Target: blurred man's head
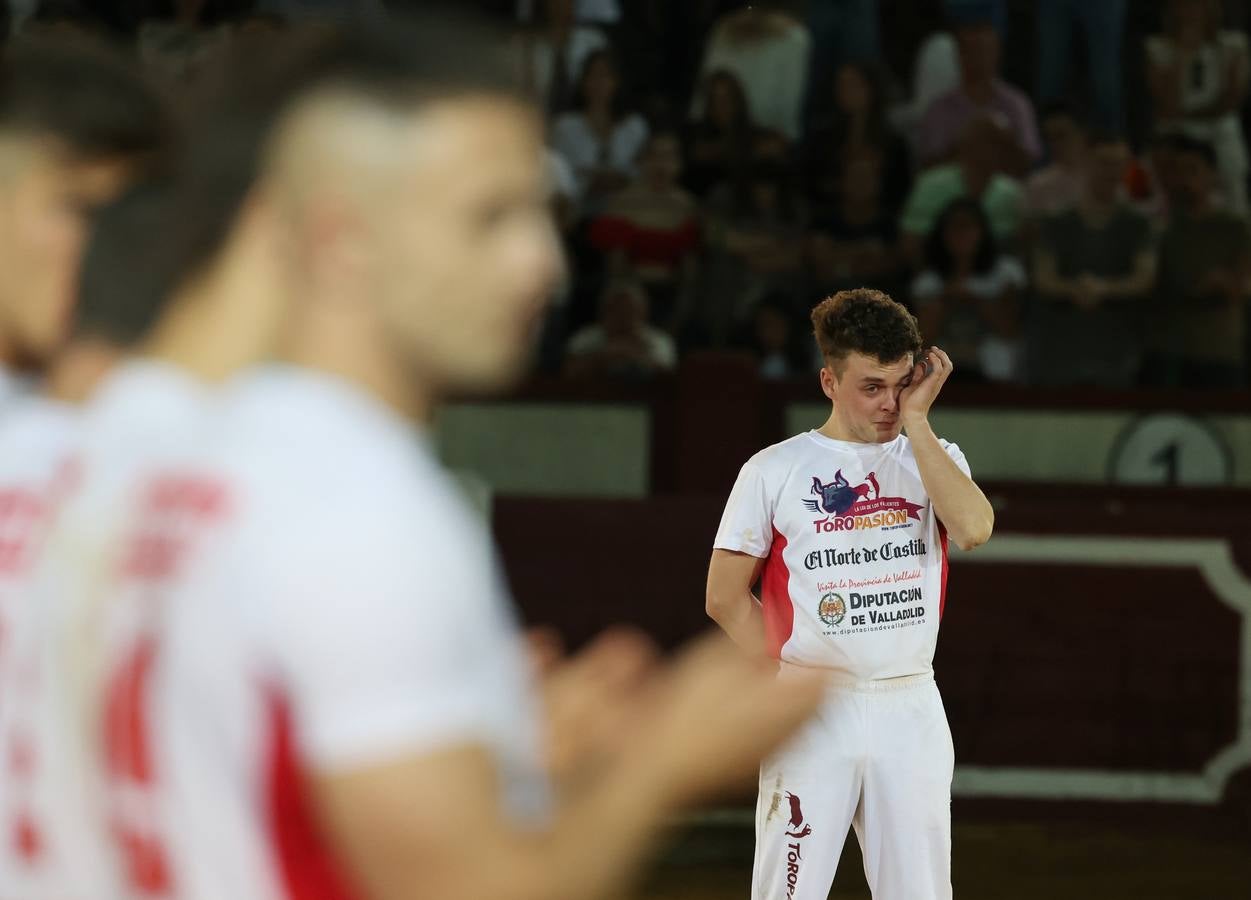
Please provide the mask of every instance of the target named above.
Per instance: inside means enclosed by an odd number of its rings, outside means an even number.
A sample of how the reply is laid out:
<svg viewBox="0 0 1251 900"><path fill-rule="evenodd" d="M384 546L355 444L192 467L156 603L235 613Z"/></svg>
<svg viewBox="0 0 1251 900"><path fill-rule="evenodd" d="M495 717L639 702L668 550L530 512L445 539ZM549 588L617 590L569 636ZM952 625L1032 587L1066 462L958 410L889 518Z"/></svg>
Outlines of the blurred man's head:
<svg viewBox="0 0 1251 900"><path fill-rule="evenodd" d="M19 42L7 49L0 63L0 360L11 366L41 369L64 340L71 320L74 285L89 216L94 209L114 197L137 172L153 163L169 141L170 125L160 101L128 65L103 48L77 40Z"/></svg>
<svg viewBox="0 0 1251 900"><path fill-rule="evenodd" d="M611 338L635 337L647 323L649 302L645 289L639 283L628 281L617 281L609 284L601 296L599 314L599 322L606 335Z"/></svg>
<svg viewBox="0 0 1251 900"><path fill-rule="evenodd" d="M840 292L816 305L811 315L815 336L825 362L820 375L823 391L830 400L841 430L857 442L890 442L900 434L899 393L910 382L915 357L921 350L921 338L915 317L904 307L880 291L862 288Z"/></svg>
<svg viewBox="0 0 1251 900"><path fill-rule="evenodd" d="M299 327L341 328L342 345L369 346L370 365L393 381L402 377L433 392L494 390L511 382L523 371L548 298L562 272L560 252L547 201L542 124L536 113L513 94L507 66L493 44L465 25L428 18L412 31L389 24L387 34L337 36L301 97L280 120L268 148L259 189L260 202L268 208L288 294L298 302Z"/></svg>
<svg viewBox="0 0 1251 900"><path fill-rule="evenodd" d="M983 83L995 78L998 74L1000 64L1001 48L1000 36L992 21L987 18L975 18L956 26L955 33L959 54L962 77L965 83Z"/></svg>
<svg viewBox="0 0 1251 900"><path fill-rule="evenodd" d="M1071 108L1064 104L1057 103L1044 108L1040 115L1041 128L1051 159L1062 167L1076 169L1082 164L1084 152L1087 146L1086 135L1081 123Z"/></svg>
<svg viewBox="0 0 1251 900"><path fill-rule="evenodd" d="M1128 144L1122 136L1110 133L1096 133L1090 137L1086 169L1087 174L1086 188L1089 198L1097 204L1106 205L1113 203L1121 196L1126 170L1131 158Z"/></svg>

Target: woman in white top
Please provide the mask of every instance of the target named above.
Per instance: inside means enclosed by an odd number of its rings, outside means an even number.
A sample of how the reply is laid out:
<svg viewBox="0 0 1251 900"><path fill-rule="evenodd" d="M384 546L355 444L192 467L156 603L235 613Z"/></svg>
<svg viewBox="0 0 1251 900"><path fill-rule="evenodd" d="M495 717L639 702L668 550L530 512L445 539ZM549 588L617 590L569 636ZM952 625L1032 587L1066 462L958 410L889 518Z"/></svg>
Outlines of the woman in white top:
<svg viewBox="0 0 1251 900"><path fill-rule="evenodd" d="M578 181L581 212L585 215L600 208L605 197L626 185L635 173L635 162L648 137L649 129L642 116L624 109L620 72L615 58L609 50L603 49L589 53L578 79L574 109L560 116L553 125L552 144L573 167Z"/></svg>
<svg viewBox="0 0 1251 900"><path fill-rule="evenodd" d="M915 278L910 292L924 339L943 346L955 364L955 376L974 380L1009 381L1019 378L1022 352L1019 293L1027 285L1024 269L1016 259L999 254L984 210L977 201L962 197L951 204L940 216L930 236L926 252L926 268Z"/></svg>
<svg viewBox="0 0 1251 900"><path fill-rule="evenodd" d="M1171 0L1164 11L1165 34L1146 38L1147 79L1154 100L1157 131L1178 131L1211 144L1216 152L1223 190L1229 209L1242 213L1247 207L1246 187L1248 152L1238 117L1248 85L1248 47L1245 33L1221 29L1220 0Z"/></svg>

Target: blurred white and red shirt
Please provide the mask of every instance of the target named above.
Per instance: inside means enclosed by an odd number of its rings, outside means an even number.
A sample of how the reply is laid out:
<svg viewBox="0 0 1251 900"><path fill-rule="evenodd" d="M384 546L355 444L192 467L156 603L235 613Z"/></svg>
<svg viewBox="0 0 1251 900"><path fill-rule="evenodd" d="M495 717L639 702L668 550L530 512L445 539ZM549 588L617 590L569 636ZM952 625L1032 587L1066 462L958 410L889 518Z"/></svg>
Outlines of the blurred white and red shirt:
<svg viewBox="0 0 1251 900"><path fill-rule="evenodd" d="M67 485L65 463L79 433L78 410L32 393L7 399L0 421L0 766L0 897L52 897L50 878L63 863L64 841L54 838L49 828L54 817L64 818L63 794L48 776L52 768L39 738L47 729L49 709L37 700L56 688L49 682L43 645L38 639L41 610L34 598L38 559L55 509Z"/></svg>
<svg viewBox="0 0 1251 900"><path fill-rule="evenodd" d="M865 681L930 673L945 596L947 573L947 537L924 488L908 437L901 435L887 443L863 443L834 440L814 430L761 450L742 467L725 509L713 546L762 558L761 599L769 654L787 663L832 669L850 680ZM966 475L970 468L957 445L942 441L947 452Z"/></svg>
<svg viewBox="0 0 1251 900"><path fill-rule="evenodd" d="M537 720L514 616L486 528L442 469L426 437L372 397L342 380L293 367L273 366L250 372L227 390L212 446L148 480L104 628L109 671L102 738L108 776L110 824L130 895L241 900L352 897L353 891L321 837L305 793L306 778L471 743L494 751L508 795L506 806L521 815L541 814L546 794L538 767Z"/></svg>
<svg viewBox="0 0 1251 900"><path fill-rule="evenodd" d="M194 437L207 409L207 390L172 366L140 360L118 366L82 410L34 397L22 401L0 424L0 480L16 499L5 508L9 566L3 571L7 631L13 635L12 653L0 648L0 748L8 770L0 781L0 813L5 831L0 847L0 896L46 900L80 900L111 895L106 886L116 880L101 810L97 760L90 751L96 705L94 677L101 660L91 632L106 575L132 506L131 497L139 472Z"/></svg>

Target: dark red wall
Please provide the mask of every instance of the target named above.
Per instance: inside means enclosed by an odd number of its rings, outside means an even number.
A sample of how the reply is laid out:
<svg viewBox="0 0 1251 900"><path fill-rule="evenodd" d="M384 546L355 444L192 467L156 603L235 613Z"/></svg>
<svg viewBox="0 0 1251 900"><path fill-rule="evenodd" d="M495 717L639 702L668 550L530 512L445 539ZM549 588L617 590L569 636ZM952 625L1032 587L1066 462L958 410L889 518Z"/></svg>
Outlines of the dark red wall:
<svg viewBox="0 0 1251 900"><path fill-rule="evenodd" d="M1236 734L1239 616L1221 603L1194 568L960 562L954 560L936 664L961 762L968 764L1183 771L1197 769ZM529 622L556 625L574 646L611 623L634 623L671 648L710 625L703 612L704 577L723 497L681 496L632 501L497 500L495 517L497 535L518 601ZM1229 540L1243 573L1251 570L1251 492L1068 488L1002 485L988 490L998 506L997 534L1115 535L1134 537L1220 537Z"/></svg>

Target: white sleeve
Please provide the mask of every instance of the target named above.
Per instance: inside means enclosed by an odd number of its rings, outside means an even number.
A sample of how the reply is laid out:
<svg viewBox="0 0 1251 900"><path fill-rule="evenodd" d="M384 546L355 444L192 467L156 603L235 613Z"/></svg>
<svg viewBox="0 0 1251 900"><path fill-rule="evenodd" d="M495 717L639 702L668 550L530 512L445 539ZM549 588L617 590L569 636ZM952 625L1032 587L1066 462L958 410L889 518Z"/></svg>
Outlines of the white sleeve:
<svg viewBox="0 0 1251 900"><path fill-rule="evenodd" d="M468 539L465 525L431 509L430 518L441 520L438 529L392 519L358 520L355 526L318 528L325 536L299 540L300 558L288 560L270 581L269 642L294 709L299 744L317 770L342 768L464 744L490 745L497 718L502 668L511 662L511 614L503 598L490 551Z"/></svg>
<svg viewBox="0 0 1251 900"><path fill-rule="evenodd" d="M772 545L774 500L770 495L763 475L756 464L749 461L742 468L728 499L714 543L714 548L746 553L759 558L766 558Z"/></svg>
<svg viewBox="0 0 1251 900"><path fill-rule="evenodd" d="M965 456L957 444L944 440L940 439L940 443L949 456L957 465L960 470L967 476L971 477L971 470L969 465Z"/></svg>

